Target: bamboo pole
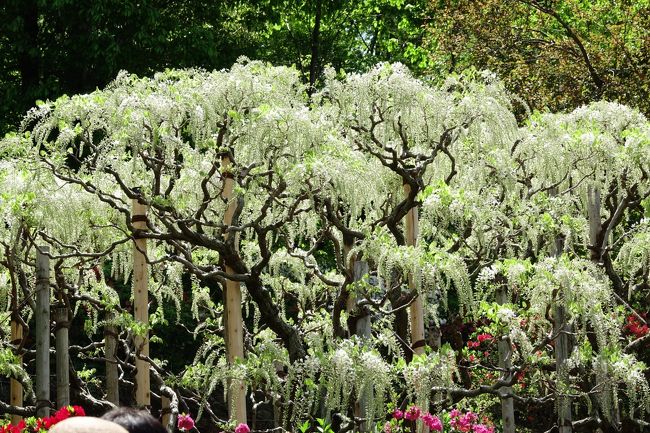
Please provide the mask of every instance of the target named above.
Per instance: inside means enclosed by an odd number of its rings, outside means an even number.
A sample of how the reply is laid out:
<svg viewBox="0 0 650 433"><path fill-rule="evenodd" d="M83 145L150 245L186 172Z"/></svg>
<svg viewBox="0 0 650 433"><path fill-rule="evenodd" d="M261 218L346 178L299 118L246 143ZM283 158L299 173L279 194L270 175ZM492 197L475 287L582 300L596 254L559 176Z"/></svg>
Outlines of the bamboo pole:
<svg viewBox="0 0 650 433"><path fill-rule="evenodd" d="M510 380L513 375L507 371L512 367L511 361L512 351L511 342L507 339L501 339L498 343L499 367L503 369L503 380ZM502 397L501 401L502 421L503 433L515 433L514 402L512 397ZM496 292L497 304L502 305L508 303L508 297L506 287L500 287ZM501 387L499 391L503 394L512 394L512 387Z"/></svg>
<svg viewBox="0 0 650 433"><path fill-rule="evenodd" d="M36 268L37 272L36 289L35 331L36 341L36 378L35 382L36 392L36 416L43 417L49 416L50 396L50 303L49 277L50 272L48 252L50 251L48 246L40 246L36 253Z"/></svg>
<svg viewBox="0 0 650 433"><path fill-rule="evenodd" d="M133 275L134 297L134 317L137 322L143 325L147 330L144 336L136 335L134 339L136 352L136 404L140 407L150 407L150 380L149 363L145 360L141 359L138 355L149 357L148 316L148 267L146 259L147 243L146 238L135 237L133 251ZM137 198L132 200L132 222L134 229L147 230L147 206L141 203Z"/></svg>
<svg viewBox="0 0 650 433"><path fill-rule="evenodd" d="M224 313L226 336L226 344L227 360L229 365L233 365L237 359L244 359L243 333L243 323L241 306L242 302L242 296L239 282L226 279L224 294L224 300L225 304ZM229 417L235 424L247 422L246 403L246 385L244 381L232 379L229 384L228 396L229 404ZM232 166L231 160L228 155L223 155L221 172L224 178L222 197L227 203L227 208L223 220L224 226L230 226L233 222L233 218L237 205L234 195L234 178L229 172ZM238 250L238 238L236 234L226 232L223 240L234 242L235 250ZM234 273L233 269L226 265L224 270L228 274Z"/></svg>
<svg viewBox="0 0 650 433"><path fill-rule="evenodd" d="M19 407L23 407L23 389L22 385L18 380L11 378L10 381L10 405ZM23 338L23 326L14 318L12 318L11 325L11 338L12 344L19 346ZM19 415L12 415L11 419L11 423L15 425L19 423L23 418ZM16 305L13 309L13 315L18 315L17 306L17 301ZM20 364L22 364L22 354L17 354ZM15 298L11 300L14 302Z"/></svg>
<svg viewBox="0 0 650 433"><path fill-rule="evenodd" d="M424 304L421 296L417 296L410 308L411 345L415 354L423 354L425 346ZM406 244L409 246L416 246L418 233L418 210L416 206L406 214ZM409 288L414 291L415 285L413 276L409 276ZM407 197L410 193L411 189L408 184L404 184L404 191Z"/></svg>
<svg viewBox="0 0 650 433"><path fill-rule="evenodd" d="M54 319L56 323L55 344L56 342L56 389L57 407L59 408L70 405L70 391L69 368L69 315L68 308L64 306L59 306L54 309Z"/></svg>
<svg viewBox="0 0 650 433"><path fill-rule="evenodd" d="M105 338L104 342L106 377L107 400L119 407L120 404L119 393L119 381L117 359L116 355L117 345L117 338L118 334L116 326L106 325L104 331ZM110 323L114 318L114 312L106 312L106 320Z"/></svg>

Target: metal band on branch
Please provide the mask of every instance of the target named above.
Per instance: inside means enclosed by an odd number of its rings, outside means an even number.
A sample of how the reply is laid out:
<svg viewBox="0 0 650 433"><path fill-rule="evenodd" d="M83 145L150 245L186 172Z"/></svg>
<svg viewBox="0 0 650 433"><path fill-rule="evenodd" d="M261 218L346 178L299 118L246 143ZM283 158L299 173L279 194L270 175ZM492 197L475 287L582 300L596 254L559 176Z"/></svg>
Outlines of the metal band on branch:
<svg viewBox="0 0 650 433"><path fill-rule="evenodd" d="M419 340L411 344L411 348L414 349L427 346L426 345L426 341L422 339L423 340Z"/></svg>
<svg viewBox="0 0 650 433"><path fill-rule="evenodd" d="M146 215L133 215L131 218L131 222L134 223L139 222L143 222L148 224L148 219Z"/></svg>

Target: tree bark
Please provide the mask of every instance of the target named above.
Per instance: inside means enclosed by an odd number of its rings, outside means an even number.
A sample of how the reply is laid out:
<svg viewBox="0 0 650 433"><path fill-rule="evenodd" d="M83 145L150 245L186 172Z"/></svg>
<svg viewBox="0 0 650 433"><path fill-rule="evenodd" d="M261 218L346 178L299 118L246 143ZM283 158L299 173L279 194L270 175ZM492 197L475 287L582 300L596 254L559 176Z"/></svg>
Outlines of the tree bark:
<svg viewBox="0 0 650 433"><path fill-rule="evenodd" d="M499 367L503 369L502 380L506 381L510 381L513 375L507 371L512 367L511 361L512 351L510 339L501 339L498 344L499 362ZM501 406L503 433L515 433L514 402L512 397L501 397ZM506 287L500 287L497 291L496 297L498 305L508 304L508 297ZM505 386L499 389L502 394L512 394L512 387Z"/></svg>
<svg viewBox="0 0 650 433"><path fill-rule="evenodd" d="M104 346L106 362L105 361L106 371L106 378L107 400L119 407L120 404L119 393L119 381L117 359L116 355L117 347L117 341L118 331L116 327L112 326L106 326L104 332L105 337ZM114 317L114 312L106 312L106 320L110 322Z"/></svg>
<svg viewBox="0 0 650 433"><path fill-rule="evenodd" d="M23 406L23 389L22 384L17 380L11 377L10 382L10 406L21 407ZM11 325L11 343L18 346L21 342L23 337L23 332L22 325L16 320L12 318ZM11 419L11 423L15 425L19 423L22 418L20 415L12 415ZM13 315L17 314L17 305L13 310ZM18 358L22 364L22 355L18 353Z"/></svg>

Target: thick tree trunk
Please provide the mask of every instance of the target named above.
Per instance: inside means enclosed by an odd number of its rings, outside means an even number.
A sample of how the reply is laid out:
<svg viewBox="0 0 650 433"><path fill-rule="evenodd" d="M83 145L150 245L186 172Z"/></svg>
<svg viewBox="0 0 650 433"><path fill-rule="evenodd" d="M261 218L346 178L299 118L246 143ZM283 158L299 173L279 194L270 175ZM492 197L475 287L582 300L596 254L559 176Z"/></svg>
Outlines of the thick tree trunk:
<svg viewBox="0 0 650 433"><path fill-rule="evenodd" d="M587 191L587 209L589 225L589 243L592 247L591 254L591 260L597 264L601 264L604 259L610 259L604 255L608 254L605 249L608 241L607 237L607 233L604 233L603 225L601 219L601 196L599 188L589 187ZM607 407L603 407L599 404L601 410L607 417L610 422L616 426L620 426L620 413L612 404ZM597 383L595 389L602 389ZM611 396L610 398L616 398L616 396ZM594 400L600 402L599 398ZM607 397L605 400L610 400Z"/></svg>
<svg viewBox="0 0 650 433"><path fill-rule="evenodd" d="M360 310L357 306L357 301L356 297L350 297L354 303L348 302L348 312L355 315L355 321L354 333L364 341L369 341L371 337L371 319L368 310ZM371 411L369 411L369 405L373 403L374 397L374 392L371 381L363 391L359 399L355 404L355 415L367 420ZM368 274L369 267L367 262L358 260L354 260L353 270L354 274L354 281L361 281L364 276ZM373 426L372 420L367 422L362 422L359 426L359 432L370 432Z"/></svg>
<svg viewBox="0 0 650 433"><path fill-rule="evenodd" d="M107 400L119 407L120 404L119 391L119 381L117 359L116 355L117 347L117 341L118 331L116 327L112 326L106 326L104 332L105 337L104 346L105 356L106 360L105 364L106 368L106 378ZM106 315L106 320L110 322L114 317L114 313L109 311Z"/></svg>
<svg viewBox="0 0 650 433"><path fill-rule="evenodd" d="M570 433L573 431L572 426L571 397L567 395L569 391L566 387L568 380L569 373L567 363L570 353L569 339L567 333L567 328L566 309L564 305L560 305L564 300L560 299L554 309L554 335L557 335L555 342L555 350L557 379L557 399L558 417L559 433Z"/></svg>
<svg viewBox="0 0 650 433"><path fill-rule="evenodd" d="M501 404L503 433L515 433L514 404L512 397L501 397ZM511 360L512 352L511 343L508 339L503 339L498 342L499 363L499 367L505 370L502 375L504 380L509 380L513 376L507 372L512 367ZM496 298L498 304L502 305L508 303L508 297L506 287L502 287L497 290ZM512 394L512 387L501 387L500 392L504 394Z"/></svg>
<svg viewBox="0 0 650 433"><path fill-rule="evenodd" d="M22 385L18 380L11 378L10 381L10 406L23 407L23 389ZM14 318L12 318L11 325L11 343L17 346L22 342L23 336L23 329L21 324ZM12 424L16 425L22 420L22 416L18 415L12 415L11 420ZM13 311L12 316L17 314L17 304ZM18 358L22 365L22 355L18 354Z"/></svg>
<svg viewBox="0 0 650 433"><path fill-rule="evenodd" d="M42 252L37 251L36 258L36 268L37 272L36 289L35 331L36 337L36 395L37 417L43 417L49 416L50 410L50 315L50 300L49 277L50 273L48 252L50 251L48 245L39 247Z"/></svg>
<svg viewBox="0 0 650 433"><path fill-rule="evenodd" d="M141 323L143 327L148 328L149 319L148 312L148 281L149 275L146 257L147 245L146 238L136 237L134 241L133 254L133 276L134 298L134 321ZM135 336L136 372L136 404L140 407L148 408L151 404L150 399L150 381L149 362L140 358L138 355L149 356L149 339L147 330L144 336ZM138 230L147 230L147 206L140 203L137 198L132 201L132 219L133 227Z"/></svg>

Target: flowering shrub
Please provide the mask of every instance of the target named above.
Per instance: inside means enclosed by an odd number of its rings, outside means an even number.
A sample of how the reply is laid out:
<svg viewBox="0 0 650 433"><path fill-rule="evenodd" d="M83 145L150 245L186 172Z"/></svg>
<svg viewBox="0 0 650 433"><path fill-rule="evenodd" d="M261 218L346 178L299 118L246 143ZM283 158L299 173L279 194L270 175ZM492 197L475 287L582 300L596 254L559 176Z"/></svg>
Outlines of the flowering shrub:
<svg viewBox="0 0 650 433"><path fill-rule="evenodd" d="M626 319L626 323L623 329L636 338L644 337L650 330L647 324L643 323L635 314L629 314Z"/></svg>
<svg viewBox="0 0 650 433"><path fill-rule="evenodd" d="M178 416L177 424L177 427L182 431L188 431L193 429L195 424L194 425L194 421L190 415L184 413Z"/></svg>
<svg viewBox="0 0 650 433"><path fill-rule="evenodd" d="M13 425L10 423L0 426L0 433L38 433L47 431L54 425L70 417L77 416L85 416L85 412L83 408L79 406L67 406L61 408L51 416L41 418L31 417L21 420L17 425Z"/></svg>
<svg viewBox="0 0 650 433"><path fill-rule="evenodd" d="M250 433L250 429L248 425L244 423L240 423L235 429L235 433Z"/></svg>
<svg viewBox="0 0 650 433"><path fill-rule="evenodd" d="M404 433L416 431L416 423L419 419L431 432L466 433L494 433L494 428L488 420L484 419L483 423L479 423L477 414L470 411L463 413L454 408L450 413L443 413L441 417L435 416L427 412L423 412L417 405L411 405L406 411L396 410L392 413L392 419L386 422L383 429L384 433Z"/></svg>

